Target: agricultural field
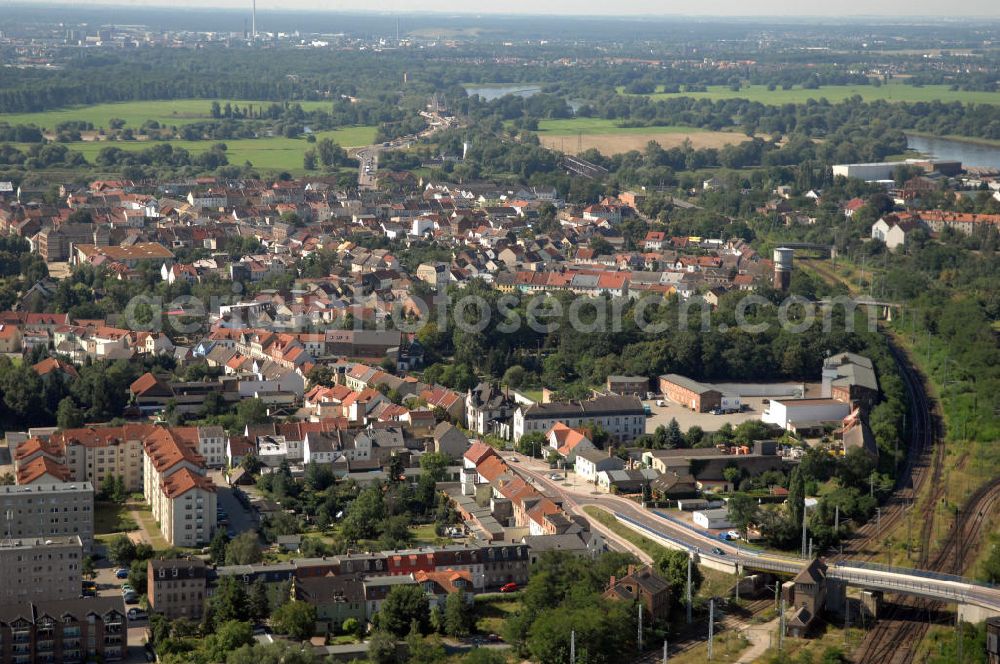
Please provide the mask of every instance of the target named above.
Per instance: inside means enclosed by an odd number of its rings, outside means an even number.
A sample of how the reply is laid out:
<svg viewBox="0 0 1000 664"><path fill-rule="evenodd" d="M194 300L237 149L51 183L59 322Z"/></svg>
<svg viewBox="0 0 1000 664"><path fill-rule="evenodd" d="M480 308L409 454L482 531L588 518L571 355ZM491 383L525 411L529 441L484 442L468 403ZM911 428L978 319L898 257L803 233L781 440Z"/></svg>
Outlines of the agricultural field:
<svg viewBox="0 0 1000 664"><path fill-rule="evenodd" d="M620 127L615 120L595 118L576 118L572 119L546 120L539 123L538 137L544 146L572 154L594 148L607 155L643 149L650 140L655 141L667 149L680 146L688 140L694 148L720 148L728 144L738 143L747 140L745 135L732 132L712 131L693 127L675 126L641 127Z"/></svg>
<svg viewBox="0 0 1000 664"><path fill-rule="evenodd" d="M34 113L0 114L0 123L17 124L33 124L51 131L59 123L69 121L82 121L92 123L95 128L107 127L111 118L125 119L126 126L137 130L146 120L154 120L168 126L176 126L209 119L212 99L179 99L125 102L73 107ZM274 102L266 101L228 100L231 104L241 106L266 107ZM329 102L319 101L298 101L306 111L329 107ZM218 100L223 107L227 100Z"/></svg>
<svg viewBox="0 0 1000 664"><path fill-rule="evenodd" d="M938 100L946 102L958 101L967 103L1000 104L1000 92L986 92L951 90L949 85L932 85L917 87L897 82L877 87L869 85L847 86L825 86L818 89L804 89L798 86L788 90L778 89L770 91L763 85L746 86L737 92L726 86L708 86L707 92L683 93L668 93L658 92L647 96L656 99L676 98L682 96L715 100L741 98L771 105L779 105L787 103L802 103L808 100L825 98L831 102L839 102L858 94L866 101L883 100L893 102L925 102ZM624 95L624 89L619 87L618 92Z"/></svg>
<svg viewBox="0 0 1000 664"><path fill-rule="evenodd" d="M314 145L301 138L267 137L256 139L248 139L187 141L183 140L157 141L74 142L65 144L72 150L82 153L89 162L93 164L101 150L107 147L115 147L130 151L137 151L149 148L160 143L169 143L176 148L182 148L195 155L208 150L217 143L222 142L227 146L227 157L230 164L241 165L248 160L255 168L290 171L294 173L303 172L303 153ZM368 145L374 142L376 126L360 126L315 133L317 140L328 138L346 148ZM19 144L18 148L27 149L29 144Z"/></svg>

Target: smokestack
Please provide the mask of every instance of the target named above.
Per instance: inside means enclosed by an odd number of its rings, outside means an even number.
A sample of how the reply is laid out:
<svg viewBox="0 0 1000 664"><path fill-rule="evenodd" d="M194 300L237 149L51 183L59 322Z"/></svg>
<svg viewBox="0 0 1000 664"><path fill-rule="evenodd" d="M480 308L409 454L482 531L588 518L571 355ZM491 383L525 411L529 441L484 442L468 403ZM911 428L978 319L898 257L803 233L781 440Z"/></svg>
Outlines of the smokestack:
<svg viewBox="0 0 1000 664"><path fill-rule="evenodd" d="M257 36L256 23L256 0L252 0L252 10L251 35L252 41L256 41Z"/></svg>

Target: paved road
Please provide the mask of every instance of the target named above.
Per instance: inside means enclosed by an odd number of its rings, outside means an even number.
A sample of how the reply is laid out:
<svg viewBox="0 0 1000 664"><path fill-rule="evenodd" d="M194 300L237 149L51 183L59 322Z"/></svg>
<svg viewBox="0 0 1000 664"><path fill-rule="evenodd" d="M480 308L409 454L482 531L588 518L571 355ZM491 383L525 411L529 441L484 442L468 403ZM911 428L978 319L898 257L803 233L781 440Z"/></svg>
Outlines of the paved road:
<svg viewBox="0 0 1000 664"><path fill-rule="evenodd" d="M612 512L619 512L648 526L666 532L693 548L707 551L716 546L728 553L736 554L737 548L720 541L712 539L658 517L630 500L596 490L593 485L550 480L549 475L554 472L544 462L510 452L507 457L517 458L514 468L528 477L545 493L559 498L569 512L587 516L583 509L587 506L597 506ZM647 561L649 556L623 538L609 531L591 518L591 525L605 536Z"/></svg>

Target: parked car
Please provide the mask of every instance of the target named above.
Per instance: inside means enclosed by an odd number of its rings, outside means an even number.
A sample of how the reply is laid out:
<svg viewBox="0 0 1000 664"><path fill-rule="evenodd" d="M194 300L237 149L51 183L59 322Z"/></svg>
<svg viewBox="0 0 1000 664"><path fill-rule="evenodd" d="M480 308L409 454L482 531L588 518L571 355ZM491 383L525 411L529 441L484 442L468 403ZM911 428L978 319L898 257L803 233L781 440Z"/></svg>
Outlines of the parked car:
<svg viewBox="0 0 1000 664"><path fill-rule="evenodd" d="M730 530L727 534L728 534L730 540L736 540L740 539L740 534L739 532L734 530Z"/></svg>
<svg viewBox="0 0 1000 664"><path fill-rule="evenodd" d="M547 477L552 480L561 480L562 476L557 473L552 473Z"/></svg>
<svg viewBox="0 0 1000 664"><path fill-rule="evenodd" d="M117 579L127 579L129 575L129 568L120 568L116 570L115 575Z"/></svg>
<svg viewBox="0 0 1000 664"><path fill-rule="evenodd" d="M82 587L86 589L96 589L96 582L92 580L83 580L82 583Z"/></svg>
<svg viewBox="0 0 1000 664"><path fill-rule="evenodd" d="M657 399L656 404L658 407L663 407L666 405L664 400L658 400Z"/></svg>
<svg viewBox="0 0 1000 664"><path fill-rule="evenodd" d="M511 582L504 585L500 588L500 593L507 593L514 592L518 590L518 586L515 582Z"/></svg>
<svg viewBox="0 0 1000 664"><path fill-rule="evenodd" d="M138 603L139 599L139 594L134 591L135 590L131 590L123 594L123 599L125 604L134 604Z"/></svg>
<svg viewBox="0 0 1000 664"><path fill-rule="evenodd" d="M93 597L97 597L97 591L93 588L83 588L81 592L81 596L85 598Z"/></svg>
<svg viewBox="0 0 1000 664"><path fill-rule="evenodd" d="M148 618L148 614L135 606L127 611L127 616L130 621L144 620Z"/></svg>
<svg viewBox="0 0 1000 664"><path fill-rule="evenodd" d="M717 538L722 541L729 541L730 538L728 533L724 532L717 534Z"/></svg>
<svg viewBox="0 0 1000 664"><path fill-rule="evenodd" d="M123 594L124 593L130 591L134 591L133 585L126 583L121 586L121 590Z"/></svg>

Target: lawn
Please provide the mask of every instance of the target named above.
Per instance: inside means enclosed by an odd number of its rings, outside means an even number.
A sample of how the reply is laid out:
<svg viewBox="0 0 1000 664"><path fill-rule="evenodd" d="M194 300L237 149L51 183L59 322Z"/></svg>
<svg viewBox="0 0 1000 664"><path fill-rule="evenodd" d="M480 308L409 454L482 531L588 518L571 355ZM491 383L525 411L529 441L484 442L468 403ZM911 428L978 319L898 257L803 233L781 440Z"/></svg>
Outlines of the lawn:
<svg viewBox="0 0 1000 664"><path fill-rule="evenodd" d="M102 535L126 532L138 529L138 525L131 516L128 507L109 502L97 501L94 507L94 529L95 535Z"/></svg>
<svg viewBox="0 0 1000 664"><path fill-rule="evenodd" d="M575 136L579 134L588 135L613 133L634 134L647 134L653 131L660 133L679 133L683 134L707 131L699 128L682 126L632 127L623 127L619 125L619 121L614 119L592 118L572 118L564 119L540 120L538 132L541 134L555 136Z"/></svg>
<svg viewBox="0 0 1000 664"><path fill-rule="evenodd" d="M34 113L0 114L0 121L12 124L34 124L52 131L57 124L67 121L84 121L92 123L95 128L106 127L111 118L119 118L126 121L126 127L137 129L147 120L155 120L168 126L177 126L193 122L210 119L211 99L180 99L168 100L139 101L79 106ZM330 102L305 101L299 102L306 111L330 107ZM230 103L240 106L268 106L273 102L239 100ZM223 107L227 100L218 100Z"/></svg>
<svg viewBox="0 0 1000 664"><path fill-rule="evenodd" d="M475 605L476 619L476 631L484 634L500 633L506 620L516 613L521 607L521 600L505 597L499 598L495 595L484 597L477 597Z"/></svg>
<svg viewBox="0 0 1000 664"><path fill-rule="evenodd" d="M241 165L247 161L260 169L286 170L303 172L303 153L314 146L303 138L267 137L255 139L239 139L223 141L193 141L175 140L167 141L176 148L182 148L194 154L200 154L220 142L227 145L227 157L230 164ZM374 142L376 126L359 126L315 133L317 139L329 138L344 147L354 147L368 145ZM121 141L111 142L102 141L98 142L80 142L65 144L72 150L82 153L89 162L93 163L101 150L107 147L115 147L130 151L144 150L157 145L158 141ZM27 149L28 144L18 144L21 149Z"/></svg>
<svg viewBox="0 0 1000 664"><path fill-rule="evenodd" d="M958 101L967 103L1000 104L1000 92L954 91L947 85L930 85L918 87L896 82L878 87L861 85L842 86L832 85L813 90L796 87L789 90L778 89L770 91L763 85L745 86L737 92L726 86L708 86L707 92L683 93L668 93L658 92L648 96L655 99L675 98L683 96L716 100L742 98L770 105L779 105L789 103L802 103L808 100L825 98L832 102L838 102L858 94L866 101L884 100L894 102L923 102L939 100L946 102ZM623 89L619 87L619 93L624 94Z"/></svg>

